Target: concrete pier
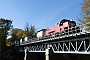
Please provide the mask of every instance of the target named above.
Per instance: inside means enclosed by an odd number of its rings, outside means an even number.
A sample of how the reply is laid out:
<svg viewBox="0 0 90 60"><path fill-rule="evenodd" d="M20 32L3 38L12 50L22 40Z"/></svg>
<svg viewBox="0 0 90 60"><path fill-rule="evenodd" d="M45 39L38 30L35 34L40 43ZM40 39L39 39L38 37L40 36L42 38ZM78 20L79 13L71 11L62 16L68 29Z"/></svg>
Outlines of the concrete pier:
<svg viewBox="0 0 90 60"><path fill-rule="evenodd" d="M27 60L27 49L25 49L25 53L24 60Z"/></svg>
<svg viewBox="0 0 90 60"><path fill-rule="evenodd" d="M46 48L45 58L46 56L45 60L50 60L49 57L50 52L50 48L48 48L47 50Z"/></svg>

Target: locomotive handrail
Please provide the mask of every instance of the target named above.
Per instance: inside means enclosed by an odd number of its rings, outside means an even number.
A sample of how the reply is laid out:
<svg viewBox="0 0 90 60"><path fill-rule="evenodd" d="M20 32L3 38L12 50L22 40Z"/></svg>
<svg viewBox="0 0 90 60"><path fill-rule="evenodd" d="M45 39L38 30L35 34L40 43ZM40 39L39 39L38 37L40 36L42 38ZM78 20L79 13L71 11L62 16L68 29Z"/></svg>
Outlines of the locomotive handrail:
<svg viewBox="0 0 90 60"><path fill-rule="evenodd" d="M83 24L82 24L78 26L70 27L72 28L64 29L63 31L57 32L52 33L47 36L48 37L43 36L42 39L34 38L30 39L27 41L21 42L23 43L19 42L22 44L29 43L39 42L52 40L65 38L68 37L74 36L87 33L90 33L90 29L89 31L86 31L86 28L89 28L85 25L88 24L90 24L90 22L87 23ZM85 28L80 28L83 26Z"/></svg>
<svg viewBox="0 0 90 60"><path fill-rule="evenodd" d="M83 34L80 32L79 34L77 33L72 34L74 33L70 34L69 33L70 31L68 29L68 34L66 36L66 34L56 38L57 39L58 38L59 39L60 38L61 39L67 37L78 35ZM45 39L38 41L39 40L35 38L35 39L28 41L32 43L36 42L45 41L49 41L50 39L48 38L47 38L44 40ZM52 38L54 38L56 37L50 37L51 39L51 40L55 40ZM71 32L74 31L73 29ZM75 28L77 27L72 27ZM72 29L71 27L70 29ZM76 30L75 29L75 31L76 31ZM67 32L66 31L66 33L67 33Z"/></svg>

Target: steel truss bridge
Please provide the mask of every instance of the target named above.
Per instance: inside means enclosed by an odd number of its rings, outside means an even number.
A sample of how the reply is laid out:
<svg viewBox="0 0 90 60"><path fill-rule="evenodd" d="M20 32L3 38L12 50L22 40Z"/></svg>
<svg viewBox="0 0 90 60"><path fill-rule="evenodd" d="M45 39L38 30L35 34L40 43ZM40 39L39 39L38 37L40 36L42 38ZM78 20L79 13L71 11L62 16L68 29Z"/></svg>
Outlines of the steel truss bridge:
<svg viewBox="0 0 90 60"><path fill-rule="evenodd" d="M20 43L20 45L15 45L15 48L19 50L17 51L21 51L21 52L25 51L26 48L28 52L46 52L46 49L50 49L55 53L68 53L83 54L90 54L90 47L89 43L90 37L90 32L88 31L80 31L83 29L79 28L81 29L77 29L77 27L74 27L74 29L72 28L74 30L70 30L69 28L68 33L66 32L67 33L63 32L66 34L62 35L59 35L61 34L54 36L56 37L43 38L45 39L39 40L34 40L36 39L32 40L28 40L27 42ZM85 24L84 26L86 26Z"/></svg>

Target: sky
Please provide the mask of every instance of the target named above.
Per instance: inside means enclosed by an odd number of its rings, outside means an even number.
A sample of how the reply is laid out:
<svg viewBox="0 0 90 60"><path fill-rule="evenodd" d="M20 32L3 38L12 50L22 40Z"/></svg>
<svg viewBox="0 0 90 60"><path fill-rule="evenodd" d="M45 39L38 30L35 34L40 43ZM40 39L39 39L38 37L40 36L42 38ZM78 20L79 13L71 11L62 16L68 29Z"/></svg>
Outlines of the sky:
<svg viewBox="0 0 90 60"><path fill-rule="evenodd" d="M57 22L63 19L72 19L78 23L80 23L76 20L79 19L76 17L79 17L81 12L81 9L82 5L81 5L83 2L83 0L0 0L0 18L9 19L11 19L13 21L12 26L13 24L13 28L19 28L24 29L25 26L28 21L29 25L34 25L37 29L38 30L45 28L49 28L54 26L56 22Z"/></svg>

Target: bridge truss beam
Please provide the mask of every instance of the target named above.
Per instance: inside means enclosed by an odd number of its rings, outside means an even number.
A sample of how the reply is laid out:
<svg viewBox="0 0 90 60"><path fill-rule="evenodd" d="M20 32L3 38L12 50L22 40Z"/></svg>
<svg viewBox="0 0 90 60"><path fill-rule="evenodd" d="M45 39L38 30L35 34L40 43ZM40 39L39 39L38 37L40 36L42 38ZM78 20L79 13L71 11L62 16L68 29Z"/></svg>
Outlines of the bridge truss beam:
<svg viewBox="0 0 90 60"><path fill-rule="evenodd" d="M26 48L28 51L29 52L46 52L46 49L51 48L54 53L70 53L83 54L90 54L90 47L89 42L90 38L90 34L85 34L87 35L78 36L71 38L67 38L63 40L59 39L54 40L56 41L51 41L39 43L34 44L36 43L32 44L30 44L19 46L18 45L19 51L24 51Z"/></svg>

